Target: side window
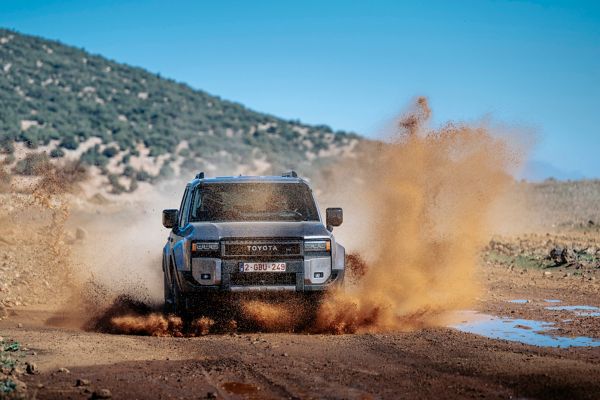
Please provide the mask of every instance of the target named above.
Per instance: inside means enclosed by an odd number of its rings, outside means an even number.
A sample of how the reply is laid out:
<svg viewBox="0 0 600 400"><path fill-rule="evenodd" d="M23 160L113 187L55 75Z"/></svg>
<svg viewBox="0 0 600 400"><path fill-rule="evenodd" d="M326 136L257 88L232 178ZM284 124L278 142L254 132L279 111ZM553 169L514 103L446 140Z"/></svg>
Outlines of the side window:
<svg viewBox="0 0 600 400"><path fill-rule="evenodd" d="M189 187L187 187L183 197L179 212L179 224L178 224L180 228L183 228L187 221L187 215L186 215L189 209L189 195L190 191Z"/></svg>
<svg viewBox="0 0 600 400"><path fill-rule="evenodd" d="M199 213L201 210L201 197L202 199L201 193L199 188L194 191L194 193L192 198L191 219L192 221L196 221L199 220Z"/></svg>

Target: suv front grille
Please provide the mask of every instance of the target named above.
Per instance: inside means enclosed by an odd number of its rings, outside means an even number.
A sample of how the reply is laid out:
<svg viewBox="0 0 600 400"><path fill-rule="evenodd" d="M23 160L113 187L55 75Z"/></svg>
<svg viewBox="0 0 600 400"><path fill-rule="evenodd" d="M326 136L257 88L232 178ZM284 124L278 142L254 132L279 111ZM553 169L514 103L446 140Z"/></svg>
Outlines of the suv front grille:
<svg viewBox="0 0 600 400"><path fill-rule="evenodd" d="M255 257L297 257L301 257L303 253L302 241L294 240L266 240L229 240L224 242L223 256L228 257L236 257L240 258Z"/></svg>
<svg viewBox="0 0 600 400"><path fill-rule="evenodd" d="M296 273L264 272L237 272L230 274L230 285L235 286L252 286L275 285L296 285Z"/></svg>

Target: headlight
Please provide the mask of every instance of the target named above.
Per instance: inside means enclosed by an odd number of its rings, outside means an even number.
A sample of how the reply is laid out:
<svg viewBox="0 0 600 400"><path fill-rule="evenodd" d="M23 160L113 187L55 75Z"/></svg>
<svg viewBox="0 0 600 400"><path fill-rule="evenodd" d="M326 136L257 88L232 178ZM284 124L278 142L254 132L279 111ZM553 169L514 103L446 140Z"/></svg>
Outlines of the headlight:
<svg viewBox="0 0 600 400"><path fill-rule="evenodd" d="M309 252L313 251L318 252L329 252L331 249L331 242L328 240L324 240L320 241L305 241L304 244L304 248L305 252Z"/></svg>
<svg viewBox="0 0 600 400"><path fill-rule="evenodd" d="M211 252L218 251L219 249L219 242L195 242L193 243L192 244L192 252Z"/></svg>

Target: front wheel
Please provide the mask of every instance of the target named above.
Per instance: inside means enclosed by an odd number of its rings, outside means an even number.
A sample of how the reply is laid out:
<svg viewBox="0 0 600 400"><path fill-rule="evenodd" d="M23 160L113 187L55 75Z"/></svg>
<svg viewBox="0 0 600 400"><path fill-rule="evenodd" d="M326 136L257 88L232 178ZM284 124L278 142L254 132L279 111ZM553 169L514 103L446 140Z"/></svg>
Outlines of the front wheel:
<svg viewBox="0 0 600 400"><path fill-rule="evenodd" d="M167 314L174 314L186 319L188 313L187 306L186 298L181 292L177 283L174 278L174 276L169 280L165 273L164 280L164 312Z"/></svg>
<svg viewBox="0 0 600 400"><path fill-rule="evenodd" d="M172 288L171 282L170 282L167 277L165 273L163 276L164 286L164 299L163 310L165 314L173 314L174 312Z"/></svg>

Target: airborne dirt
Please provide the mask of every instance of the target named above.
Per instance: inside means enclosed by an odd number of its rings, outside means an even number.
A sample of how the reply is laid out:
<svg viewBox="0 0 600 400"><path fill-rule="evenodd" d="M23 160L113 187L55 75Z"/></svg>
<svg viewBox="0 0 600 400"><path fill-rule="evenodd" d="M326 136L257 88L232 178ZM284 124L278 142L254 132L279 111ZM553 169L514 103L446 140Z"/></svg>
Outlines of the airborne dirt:
<svg viewBox="0 0 600 400"><path fill-rule="evenodd" d="M600 338L600 318L547 307L546 299L561 300L560 305L586 305L600 307L600 232L595 222L600 189L582 206L573 190L535 205L536 209L565 202L564 212L573 224L557 226L555 209L549 221L514 232L514 216L530 222L539 218L538 212L507 199L523 199L523 188L511 180L509 173L519 162L520 150L485 126L448 125L435 131L428 127L430 112L425 99L418 99L414 109L398 118L399 129L387 138L387 145L376 144L363 150L367 157L343 162L314 180L322 205L344 207L347 221L334 233L349 248L348 267L351 271L346 292L330 293L315 319L300 328L295 327L303 317L302 303L273 303L248 298L238 307L246 320L234 318L213 319L201 314L187 324L178 317L161 314L162 281L160 250L167 234L159 227L159 210L175 205L179 200L155 193L144 199L122 200L82 199L55 170L49 171L30 192L3 194L1 211L2 299L0 337L21 342L15 370L2 372L27 383L27 395L37 398L87 398L107 388L114 398L358 398L566 398L596 398L600 390L600 348L548 348L485 338L447 327L462 322L455 312L465 309L506 317L554 322L560 335ZM35 363L34 375L19 375L26 362ZM499 209L513 219L493 215ZM492 237L493 233L509 231L511 235Z"/></svg>

